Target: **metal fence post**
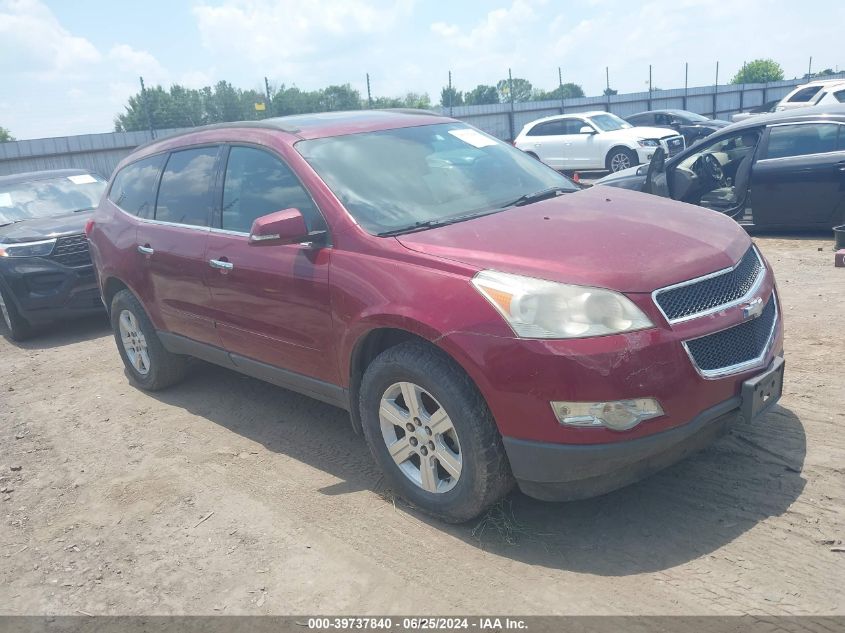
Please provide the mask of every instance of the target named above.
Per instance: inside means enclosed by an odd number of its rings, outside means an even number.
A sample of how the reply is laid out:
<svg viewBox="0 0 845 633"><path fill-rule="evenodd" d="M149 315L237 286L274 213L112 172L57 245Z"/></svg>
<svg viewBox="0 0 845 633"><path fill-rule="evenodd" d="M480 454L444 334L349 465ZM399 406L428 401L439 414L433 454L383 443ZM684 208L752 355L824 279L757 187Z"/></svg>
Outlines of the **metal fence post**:
<svg viewBox="0 0 845 633"><path fill-rule="evenodd" d="M717 105L718 83L719 67L719 63L717 60L716 65L716 78L714 87L712 103L713 105L713 118L715 119L717 115Z"/></svg>
<svg viewBox="0 0 845 633"><path fill-rule="evenodd" d="M683 110L688 110L687 104L688 98L688 62L685 62L685 82L684 87L683 106Z"/></svg>
<svg viewBox="0 0 845 633"><path fill-rule="evenodd" d="M562 74L561 67L558 67L559 82L560 94L560 114L564 114L565 109L564 100L564 94L562 78Z"/></svg>
<svg viewBox="0 0 845 633"><path fill-rule="evenodd" d="M147 96L144 81L142 76L139 77L141 88L142 99L150 133L152 141L156 139L156 135L152 117L149 106L149 102Z"/></svg>
<svg viewBox="0 0 845 633"><path fill-rule="evenodd" d="M508 139L512 142L515 137L515 128L514 103L512 73L511 69L509 67L508 72L509 100L510 100L509 125L510 138Z"/></svg>

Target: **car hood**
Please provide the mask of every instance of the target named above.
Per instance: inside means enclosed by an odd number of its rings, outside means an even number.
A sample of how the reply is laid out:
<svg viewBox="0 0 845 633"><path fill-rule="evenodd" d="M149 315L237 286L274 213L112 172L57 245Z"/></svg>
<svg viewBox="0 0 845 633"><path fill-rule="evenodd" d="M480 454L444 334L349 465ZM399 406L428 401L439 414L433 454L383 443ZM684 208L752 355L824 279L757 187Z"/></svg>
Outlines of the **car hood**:
<svg viewBox="0 0 845 633"><path fill-rule="evenodd" d="M625 180L634 177L645 178L648 166L649 165L638 165L629 168L609 173L605 176L595 181L592 185L603 184L618 180Z"/></svg>
<svg viewBox="0 0 845 633"><path fill-rule="evenodd" d="M661 139L673 137L680 134L673 129L641 126L601 133L604 138L616 140L640 140L656 138Z"/></svg>
<svg viewBox="0 0 845 633"><path fill-rule="evenodd" d="M93 211L87 211L66 215L35 219L25 220L0 227L0 242L9 243L16 243L36 241L69 235L83 233L86 222L91 218Z"/></svg>
<svg viewBox="0 0 845 633"><path fill-rule="evenodd" d="M716 212L654 196L621 189L594 187L589 189L467 221L396 237L406 248L429 255L461 262L479 270L490 269L560 282L607 288L623 292L647 292L735 265L749 246L751 238L731 219Z"/></svg>

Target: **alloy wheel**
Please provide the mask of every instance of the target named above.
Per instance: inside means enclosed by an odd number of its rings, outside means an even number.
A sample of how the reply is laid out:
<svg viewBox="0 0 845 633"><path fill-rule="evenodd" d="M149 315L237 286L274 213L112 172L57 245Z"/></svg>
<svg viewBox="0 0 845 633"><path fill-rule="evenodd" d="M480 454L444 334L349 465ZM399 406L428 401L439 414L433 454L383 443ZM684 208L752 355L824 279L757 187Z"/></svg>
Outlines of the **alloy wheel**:
<svg viewBox="0 0 845 633"><path fill-rule="evenodd" d="M135 370L142 375L147 375L151 367L150 359L146 340L138 325L137 319L131 311L125 309L120 312L118 321L121 339L124 349L129 360Z"/></svg>
<svg viewBox="0 0 845 633"><path fill-rule="evenodd" d="M455 428L447 412L430 393L418 385L408 382L399 382L390 386L384 393L380 402L379 413L380 426L383 439L390 455L402 473L417 486L430 493L444 493L454 488L460 477L463 462L460 444Z"/></svg>
<svg viewBox="0 0 845 633"><path fill-rule="evenodd" d="M632 167L631 166L631 162L629 157L626 153L622 152L618 152L612 156L610 163L611 171L615 172Z"/></svg>

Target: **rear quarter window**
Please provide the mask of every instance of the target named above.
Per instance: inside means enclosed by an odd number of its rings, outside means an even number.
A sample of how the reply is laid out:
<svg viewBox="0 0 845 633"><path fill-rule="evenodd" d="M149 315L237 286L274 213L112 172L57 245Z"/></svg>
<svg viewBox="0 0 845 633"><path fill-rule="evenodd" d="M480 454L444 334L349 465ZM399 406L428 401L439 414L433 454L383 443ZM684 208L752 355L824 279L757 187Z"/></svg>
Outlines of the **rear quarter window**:
<svg viewBox="0 0 845 633"><path fill-rule="evenodd" d="M789 98L788 102L808 102L821 90L821 86L813 86L797 91L793 96Z"/></svg>
<svg viewBox="0 0 845 633"><path fill-rule="evenodd" d="M121 169L114 178L108 195L108 199L127 213L144 218L152 218L155 204L156 191L159 175L167 157L163 154L142 159Z"/></svg>

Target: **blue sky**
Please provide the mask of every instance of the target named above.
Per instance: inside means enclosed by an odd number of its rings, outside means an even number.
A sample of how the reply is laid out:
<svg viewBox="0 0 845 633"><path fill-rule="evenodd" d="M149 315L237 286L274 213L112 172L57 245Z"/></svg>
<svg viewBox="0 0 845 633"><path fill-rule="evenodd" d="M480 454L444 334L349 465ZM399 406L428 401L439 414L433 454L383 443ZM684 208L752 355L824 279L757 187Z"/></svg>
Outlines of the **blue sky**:
<svg viewBox="0 0 845 633"><path fill-rule="evenodd" d="M178 82L197 88L224 78L243 88L260 88L266 74L273 84L295 84L306 90L347 81L365 94L365 73L370 72L374 96L394 96L410 91L428 92L435 103L451 69L457 89L470 89L480 83L495 83L509 68L538 87L555 88L558 65L563 68L564 80L580 83L588 94L599 94L604 87L604 67L609 65L611 86L625 93L646 88L649 62L654 66L654 84L663 88L683 86L685 60L690 63L690 86L713 83L716 60L720 61L720 81L727 81L745 60L770 56L781 63L788 78L805 74L811 54L814 68L845 68L841 26L845 21L845 3L840 0L743 0L739 2L704 0L572 0L565 2L544 0L213 0L127 2L123 0L0 0L0 123L20 139L108 131L129 95L137 91L139 73L149 85Z"/></svg>

